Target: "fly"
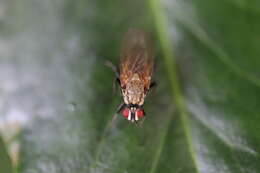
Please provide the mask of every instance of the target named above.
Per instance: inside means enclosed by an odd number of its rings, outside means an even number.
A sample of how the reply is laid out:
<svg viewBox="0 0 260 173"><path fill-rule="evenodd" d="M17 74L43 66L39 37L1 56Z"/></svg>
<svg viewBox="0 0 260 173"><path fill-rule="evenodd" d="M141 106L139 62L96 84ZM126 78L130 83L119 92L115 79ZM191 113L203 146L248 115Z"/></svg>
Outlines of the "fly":
<svg viewBox="0 0 260 173"><path fill-rule="evenodd" d="M139 30L131 29L126 34L123 40L122 45L120 57L120 63L118 71L113 67L117 72L117 82L119 83L124 103L119 106L117 113L122 114L125 118L131 122L137 122L145 116L145 112L143 106L145 99L151 87L155 85L155 82L152 82L152 77L154 66L154 56L152 46L150 41L147 36L144 32ZM108 65L112 67L109 63Z"/></svg>

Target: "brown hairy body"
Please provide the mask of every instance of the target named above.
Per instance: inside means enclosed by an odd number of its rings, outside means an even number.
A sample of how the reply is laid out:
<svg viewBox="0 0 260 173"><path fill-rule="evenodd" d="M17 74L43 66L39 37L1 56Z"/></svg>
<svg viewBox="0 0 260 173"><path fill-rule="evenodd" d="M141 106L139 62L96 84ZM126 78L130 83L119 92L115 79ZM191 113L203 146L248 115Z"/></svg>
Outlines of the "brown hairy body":
<svg viewBox="0 0 260 173"><path fill-rule="evenodd" d="M132 29L128 31L123 40L121 52L120 57L120 64L119 69L114 66L110 61L106 62L106 65L111 68L116 74L116 80L120 86L124 102L118 108L117 113L120 113L127 119L131 122L135 122L136 123L145 116L145 112L143 108L144 101L147 94L151 87L155 85L155 82L151 82L152 78L154 62L154 57L153 50L150 39L147 36L145 32L138 30Z"/></svg>
<svg viewBox="0 0 260 173"><path fill-rule="evenodd" d="M137 30L130 30L126 35L123 41L123 46L121 52L120 73L119 78L122 91L123 97L125 104L132 104L142 106L144 102L146 95L150 88L153 69L154 64L153 55L151 44L144 32Z"/></svg>

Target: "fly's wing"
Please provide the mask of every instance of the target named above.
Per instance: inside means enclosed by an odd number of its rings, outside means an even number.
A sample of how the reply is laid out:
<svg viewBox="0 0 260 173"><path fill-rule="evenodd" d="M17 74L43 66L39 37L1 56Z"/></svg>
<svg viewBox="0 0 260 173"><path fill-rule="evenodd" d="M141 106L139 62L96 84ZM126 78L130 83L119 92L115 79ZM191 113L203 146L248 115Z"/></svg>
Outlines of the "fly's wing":
<svg viewBox="0 0 260 173"><path fill-rule="evenodd" d="M127 33L123 41L123 46L121 52L120 74L121 87L123 87L123 89L130 78L131 78L133 74L138 73L141 79L144 84L146 90L148 90L151 82L151 78L153 70L154 60L154 58L152 46L150 40L149 40L144 32L137 30L132 29L127 32Z"/></svg>

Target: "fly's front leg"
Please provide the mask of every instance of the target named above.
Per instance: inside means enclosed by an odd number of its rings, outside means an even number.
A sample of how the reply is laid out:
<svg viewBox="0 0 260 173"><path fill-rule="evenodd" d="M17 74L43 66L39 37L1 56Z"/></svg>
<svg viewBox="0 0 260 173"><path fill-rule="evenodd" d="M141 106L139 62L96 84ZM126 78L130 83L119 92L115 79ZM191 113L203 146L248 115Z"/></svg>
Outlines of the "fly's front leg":
<svg viewBox="0 0 260 173"><path fill-rule="evenodd" d="M122 112L123 109L126 108L127 105L124 103L123 103L119 105L116 112L118 115L121 111Z"/></svg>
<svg viewBox="0 0 260 173"><path fill-rule="evenodd" d="M110 123L109 128L112 127L116 126L115 125L115 121L117 117L117 113L118 115L126 106L127 105L123 103L119 105L117 109L115 114L114 114Z"/></svg>
<svg viewBox="0 0 260 173"><path fill-rule="evenodd" d="M145 115L142 119L135 123L137 127L142 128L143 126L143 124L145 120Z"/></svg>

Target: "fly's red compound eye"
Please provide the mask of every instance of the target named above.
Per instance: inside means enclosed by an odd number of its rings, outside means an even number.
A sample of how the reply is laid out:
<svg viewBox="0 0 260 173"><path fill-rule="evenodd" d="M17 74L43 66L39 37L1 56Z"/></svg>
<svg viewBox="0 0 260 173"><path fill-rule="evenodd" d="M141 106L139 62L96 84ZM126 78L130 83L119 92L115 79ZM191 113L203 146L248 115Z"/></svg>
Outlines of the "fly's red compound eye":
<svg viewBox="0 0 260 173"><path fill-rule="evenodd" d="M143 118L145 114L144 115L144 110L140 109L138 109L137 108L136 113L138 117L139 118Z"/></svg>
<svg viewBox="0 0 260 173"><path fill-rule="evenodd" d="M128 108L126 108L122 111L122 115L126 118L128 118L130 111Z"/></svg>
<svg viewBox="0 0 260 173"><path fill-rule="evenodd" d="M125 107L121 113L125 118L132 122L136 122L137 121L145 116L144 110L140 108L136 109L137 108L129 108L127 107L126 109Z"/></svg>

